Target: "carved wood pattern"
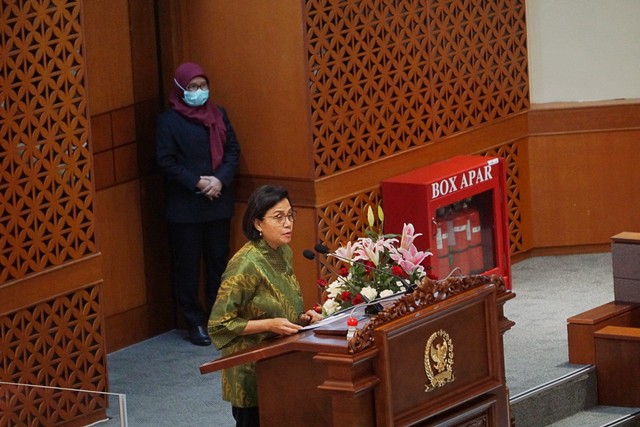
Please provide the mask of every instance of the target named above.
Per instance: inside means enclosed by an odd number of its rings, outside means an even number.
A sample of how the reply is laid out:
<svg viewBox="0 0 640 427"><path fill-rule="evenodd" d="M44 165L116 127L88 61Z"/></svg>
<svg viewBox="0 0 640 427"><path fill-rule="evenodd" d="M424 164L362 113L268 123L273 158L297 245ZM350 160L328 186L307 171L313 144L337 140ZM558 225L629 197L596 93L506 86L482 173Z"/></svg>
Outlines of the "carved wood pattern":
<svg viewBox="0 0 640 427"><path fill-rule="evenodd" d="M0 0L2 23L0 27L0 140L0 285L97 253L94 230L91 159L81 24L81 0ZM0 321L0 380L5 382L105 392L107 387L105 344L103 337L99 285L90 285L27 308L5 306ZM0 425L57 425L77 420L105 410L108 403L104 395L77 393L73 391L19 386L2 386L0 396ZM24 280L14 286L30 287L30 280Z"/></svg>
<svg viewBox="0 0 640 427"><path fill-rule="evenodd" d="M331 1L323 0L307 0L305 4L309 78L315 171L316 177L322 177L376 160L417 146L421 146L528 109L529 104L524 0L469 1L459 0L402 0L394 2L383 2L372 0Z"/></svg>
<svg viewBox="0 0 640 427"><path fill-rule="evenodd" d="M511 255L520 253L526 250L523 239L522 230L522 213L523 209L520 189L522 184L520 175L521 165L521 160L519 156L519 143L515 142L510 144L506 144L489 151L482 153L486 156L493 157L500 157L505 160L507 201L507 208L509 232L508 231L509 239L510 251Z"/></svg>
<svg viewBox="0 0 640 427"><path fill-rule="evenodd" d="M323 244L333 251L342 245L350 241L354 241L358 238L364 236L364 231L368 227L367 220L367 212L369 205L377 213L377 206L381 204L381 197L379 188L356 195L353 197L348 197L331 204L325 206L319 209L318 225L319 235L324 237ZM321 266L320 277L328 277L332 275L325 266ZM334 259L329 257L325 263L335 266L340 263Z"/></svg>
<svg viewBox="0 0 640 427"><path fill-rule="evenodd" d="M372 346L374 341L373 332L377 327L411 313L419 309L430 306L467 290L488 284L493 284L499 293L507 292L503 278L499 276L471 275L467 276L459 276L435 281L425 277L419 286L411 293L400 297L394 305L382 311L371 318L364 328L357 330L355 334L348 342L349 353L356 353L364 350Z"/></svg>
<svg viewBox="0 0 640 427"><path fill-rule="evenodd" d="M0 381L13 383L28 384L101 392L107 392L106 358L102 327L99 285L93 285L46 302L0 317ZM106 409L108 401L103 395L40 388L10 387L2 385L0 395L0 426L27 425L31 426L60 424Z"/></svg>
<svg viewBox="0 0 640 427"><path fill-rule="evenodd" d="M91 177L91 159L88 144L88 130L80 17L81 1L25 0L0 0L2 23L0 30L0 84L1 88L0 111L0 284L65 263L96 252Z"/></svg>

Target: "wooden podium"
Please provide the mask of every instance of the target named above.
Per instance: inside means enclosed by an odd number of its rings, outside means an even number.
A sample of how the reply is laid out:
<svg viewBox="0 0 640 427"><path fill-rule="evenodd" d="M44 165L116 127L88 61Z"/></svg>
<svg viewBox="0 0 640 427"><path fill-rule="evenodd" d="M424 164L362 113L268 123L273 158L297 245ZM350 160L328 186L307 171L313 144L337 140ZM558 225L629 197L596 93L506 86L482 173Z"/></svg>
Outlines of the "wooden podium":
<svg viewBox="0 0 640 427"><path fill-rule="evenodd" d="M385 302L385 310L373 317L366 317L359 306L354 313L360 320L358 333L348 341L346 337L346 318L349 313L326 319L320 325L289 337L275 339L255 347L202 365L199 370L204 374L246 362L257 362L258 387L261 423L262 427L277 426L408 426L412 425L483 426L506 426L510 425L508 392L505 382L502 334L514 324L503 315L503 304L516 295L505 289L503 278L496 276L465 276L436 282L427 280L413 293Z"/></svg>

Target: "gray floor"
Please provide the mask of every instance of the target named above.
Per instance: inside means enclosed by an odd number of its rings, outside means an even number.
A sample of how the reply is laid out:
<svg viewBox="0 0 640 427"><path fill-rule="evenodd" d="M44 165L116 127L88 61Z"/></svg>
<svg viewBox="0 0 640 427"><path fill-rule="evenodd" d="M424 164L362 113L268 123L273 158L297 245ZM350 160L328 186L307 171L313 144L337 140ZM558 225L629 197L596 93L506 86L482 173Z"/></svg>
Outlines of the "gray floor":
<svg viewBox="0 0 640 427"><path fill-rule="evenodd" d="M531 258L513 265L513 289L517 296L506 304L505 311L507 317L516 322L516 326L505 335L505 360L507 380L512 397L563 375L577 367L567 364L566 318L614 299L610 253L594 254ZM175 330L108 355L109 383L111 392L126 394L128 425L133 426L199 426L230 427L234 425L228 404L220 399L220 374L199 375L198 366L219 356L214 347L195 347L184 339L184 332ZM99 425L120 425L115 407L109 415L115 418Z"/></svg>

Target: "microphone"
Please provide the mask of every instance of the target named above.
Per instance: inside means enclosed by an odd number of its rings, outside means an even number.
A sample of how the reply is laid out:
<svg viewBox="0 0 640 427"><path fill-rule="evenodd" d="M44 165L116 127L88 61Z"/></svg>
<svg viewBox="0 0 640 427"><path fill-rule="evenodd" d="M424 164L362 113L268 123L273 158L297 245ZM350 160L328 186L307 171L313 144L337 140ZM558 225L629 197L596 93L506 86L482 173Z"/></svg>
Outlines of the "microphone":
<svg viewBox="0 0 640 427"><path fill-rule="evenodd" d="M324 244L317 243L314 248L317 252L328 256L332 256L339 260L348 263L352 263L360 265L368 269L370 269L382 274L386 274L391 276L397 279L404 285L406 289L406 293L412 293L416 289L417 285L411 284L404 278L393 274L389 271L383 271L379 269L374 266L367 265L363 263L356 260L351 260L340 256L334 253L330 253L328 249Z"/></svg>
<svg viewBox="0 0 640 427"><path fill-rule="evenodd" d="M353 291L358 295L360 295L365 302L366 306L365 310L365 314L374 315L378 313L383 310L382 304L378 302L371 302L371 300L364 295L330 266L326 263L319 259L317 259L318 262L330 271L337 276L338 280L340 280ZM316 259L315 252L309 249L305 249L303 251L303 255L306 259L312 260Z"/></svg>

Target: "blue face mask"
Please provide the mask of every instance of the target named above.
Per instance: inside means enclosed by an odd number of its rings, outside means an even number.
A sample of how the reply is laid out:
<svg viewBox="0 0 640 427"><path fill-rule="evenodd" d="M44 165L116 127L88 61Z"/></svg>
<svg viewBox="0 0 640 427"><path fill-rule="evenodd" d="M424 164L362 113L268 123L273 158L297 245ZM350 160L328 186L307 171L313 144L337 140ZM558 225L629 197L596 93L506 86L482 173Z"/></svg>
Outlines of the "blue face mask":
<svg viewBox="0 0 640 427"><path fill-rule="evenodd" d="M195 91L184 91L184 96L183 98L186 104L193 107L203 106L208 99L209 95L209 90L198 89Z"/></svg>
<svg viewBox="0 0 640 427"><path fill-rule="evenodd" d="M189 91L185 89L174 79L174 81L179 88L183 90L183 99L186 104L192 107L198 107L204 105L208 99L209 95L209 90L198 89L194 91Z"/></svg>

